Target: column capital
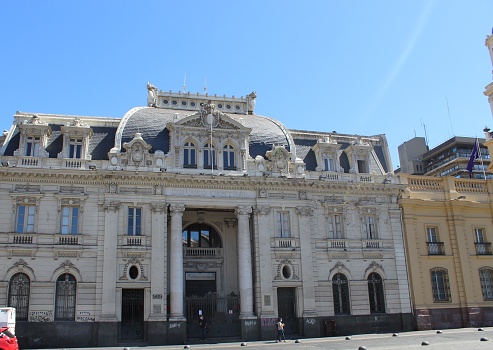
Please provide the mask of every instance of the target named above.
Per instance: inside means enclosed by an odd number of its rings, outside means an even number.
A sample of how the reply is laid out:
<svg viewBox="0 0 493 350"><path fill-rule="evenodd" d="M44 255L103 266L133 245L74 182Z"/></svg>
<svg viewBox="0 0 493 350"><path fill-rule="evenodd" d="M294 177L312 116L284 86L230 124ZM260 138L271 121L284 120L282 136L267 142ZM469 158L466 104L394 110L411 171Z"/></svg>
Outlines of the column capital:
<svg viewBox="0 0 493 350"><path fill-rule="evenodd" d="M153 202L151 203L150 204L151 212L156 213L161 213L165 212L167 208L167 204L164 202Z"/></svg>
<svg viewBox="0 0 493 350"><path fill-rule="evenodd" d="M270 211L271 211L271 207L269 206L256 206L254 209L255 213L259 215L265 216L269 215Z"/></svg>
<svg viewBox="0 0 493 350"><path fill-rule="evenodd" d="M110 212L109 211L117 213L116 212L120 210L121 204L119 201L109 201L105 202L104 201L103 207L106 212Z"/></svg>
<svg viewBox="0 0 493 350"><path fill-rule="evenodd" d="M235 210L235 213L238 217L244 215L248 215L252 213L252 207L248 206L237 206Z"/></svg>
<svg viewBox="0 0 493 350"><path fill-rule="evenodd" d="M185 205L181 204L170 204L170 211L172 215L175 214L183 214L183 213L185 210Z"/></svg>
<svg viewBox="0 0 493 350"><path fill-rule="evenodd" d="M298 207L297 206L296 211L299 216L309 216L313 215L313 208L306 206L302 207Z"/></svg>

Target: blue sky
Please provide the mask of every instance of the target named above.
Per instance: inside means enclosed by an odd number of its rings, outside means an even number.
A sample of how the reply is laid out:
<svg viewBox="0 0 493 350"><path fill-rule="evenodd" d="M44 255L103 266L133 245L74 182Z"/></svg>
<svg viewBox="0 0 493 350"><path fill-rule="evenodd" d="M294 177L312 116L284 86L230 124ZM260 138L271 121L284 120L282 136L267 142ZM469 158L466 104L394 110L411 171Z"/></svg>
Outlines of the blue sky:
<svg viewBox="0 0 493 350"><path fill-rule="evenodd" d="M129 109L146 104L148 81L163 90L181 91L186 73L186 91L203 92L205 80L209 94L244 96L252 91L257 91L256 113L278 119L290 129L330 131L364 135L387 134L394 169L399 165L397 146L415 136L426 136L432 148L454 135L483 137L483 126L493 127L491 111L483 90L492 80L492 64L484 43L493 26L493 0L462 1L454 0L313 0L299 1L285 0L77 1L0 1L0 128L9 129L15 111L95 116L122 117Z"/></svg>

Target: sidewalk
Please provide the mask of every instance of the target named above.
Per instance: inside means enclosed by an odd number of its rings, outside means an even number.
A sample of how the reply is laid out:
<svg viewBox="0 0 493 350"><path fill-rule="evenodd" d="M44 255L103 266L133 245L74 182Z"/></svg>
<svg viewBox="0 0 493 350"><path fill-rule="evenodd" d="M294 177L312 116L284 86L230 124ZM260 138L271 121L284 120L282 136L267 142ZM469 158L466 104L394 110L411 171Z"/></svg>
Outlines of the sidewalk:
<svg viewBox="0 0 493 350"><path fill-rule="evenodd" d="M493 328L483 328L483 332L475 328L463 328L461 329L450 329L441 331L418 331L395 334L367 334L348 337L342 336L337 337L288 339L285 343L276 343L275 339L267 341L221 343L209 343L160 346L134 347L129 346L128 349L164 350L197 349L206 350L217 349L221 350L238 349L242 348L246 350L290 349L303 350L323 349L344 350L352 349L356 350L360 349L377 350L406 349L414 349L429 350L433 349L448 350L480 350L493 349ZM123 350L124 346L120 347L100 348L101 349L114 350L118 349ZM79 348L71 350L93 350L96 348Z"/></svg>

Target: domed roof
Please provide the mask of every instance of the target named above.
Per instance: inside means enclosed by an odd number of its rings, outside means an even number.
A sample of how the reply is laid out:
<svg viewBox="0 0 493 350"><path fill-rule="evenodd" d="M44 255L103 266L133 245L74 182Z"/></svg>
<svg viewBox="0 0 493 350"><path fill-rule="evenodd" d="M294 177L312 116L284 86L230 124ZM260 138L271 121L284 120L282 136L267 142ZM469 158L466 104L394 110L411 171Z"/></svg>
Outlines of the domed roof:
<svg viewBox="0 0 493 350"><path fill-rule="evenodd" d="M141 133L143 139L152 146L150 152L153 153L158 150L168 153L170 144L169 135L169 131L166 127L167 123L178 120L196 113L196 111L190 110L186 110L150 107L136 107L127 112L121 121L116 133L115 142L115 148L122 150L122 144L131 141L137 132ZM249 140L249 150L250 156L254 158L258 155L264 156L267 151L271 150L273 145L280 146L284 146L289 152L294 152L294 143L288 130L282 123L270 118L253 114L243 114L223 113L228 117L240 123L247 128L251 129Z"/></svg>

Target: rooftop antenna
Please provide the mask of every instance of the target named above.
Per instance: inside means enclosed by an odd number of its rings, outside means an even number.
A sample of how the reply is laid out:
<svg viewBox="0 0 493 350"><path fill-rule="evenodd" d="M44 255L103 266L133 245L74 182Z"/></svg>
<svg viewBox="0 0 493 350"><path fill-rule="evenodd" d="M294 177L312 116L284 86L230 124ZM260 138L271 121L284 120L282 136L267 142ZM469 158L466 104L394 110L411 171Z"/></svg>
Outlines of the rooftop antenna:
<svg viewBox="0 0 493 350"><path fill-rule="evenodd" d="M187 92L186 91L186 73L185 71L184 78L184 82L182 88L183 93Z"/></svg>
<svg viewBox="0 0 493 350"><path fill-rule="evenodd" d="M426 126L421 120L421 125L423 126L425 137L425 143L427 147L428 145L428 140L426 128Z"/></svg>
<svg viewBox="0 0 493 350"><path fill-rule="evenodd" d="M204 94L208 93L207 92L206 79L206 78L205 76L204 81Z"/></svg>
<svg viewBox="0 0 493 350"><path fill-rule="evenodd" d="M451 129L452 135L450 136L454 136L453 128L452 123L452 119L451 121L449 106L447 97L446 96L446 100L448 115Z"/></svg>

